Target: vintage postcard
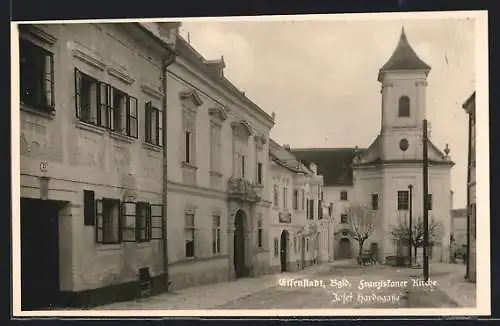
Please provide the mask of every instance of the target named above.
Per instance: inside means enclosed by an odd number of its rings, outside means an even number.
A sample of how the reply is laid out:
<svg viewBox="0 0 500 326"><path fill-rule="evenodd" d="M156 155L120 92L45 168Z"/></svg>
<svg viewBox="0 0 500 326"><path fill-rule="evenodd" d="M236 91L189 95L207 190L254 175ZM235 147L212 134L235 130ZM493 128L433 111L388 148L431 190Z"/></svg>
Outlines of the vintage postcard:
<svg viewBox="0 0 500 326"><path fill-rule="evenodd" d="M490 315L488 85L487 11L390 13L291 16L23 22L12 23L13 237L13 312L15 316L171 316L484 315Z"/></svg>

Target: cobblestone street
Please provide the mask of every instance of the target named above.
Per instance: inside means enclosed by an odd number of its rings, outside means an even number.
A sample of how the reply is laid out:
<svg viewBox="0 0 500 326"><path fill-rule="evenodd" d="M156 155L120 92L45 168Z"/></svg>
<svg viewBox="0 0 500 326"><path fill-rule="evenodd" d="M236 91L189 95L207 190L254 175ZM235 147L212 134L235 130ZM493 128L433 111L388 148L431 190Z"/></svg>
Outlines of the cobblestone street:
<svg viewBox="0 0 500 326"><path fill-rule="evenodd" d="M264 276L259 278L246 278L235 281L190 288L134 301L122 302L91 309L108 310L133 309L150 310L191 309L321 309L344 308L389 308L408 307L412 308L435 307L452 307L463 306L473 307L475 303L475 285L463 282L462 267L458 265L431 265L431 279L436 280L438 285L433 291L413 291L411 277L420 277L422 270L405 268L401 269L385 266L360 267L348 261L339 261L334 263L310 267L303 271ZM369 287L371 282L390 281L389 287ZM358 289L359 284L366 285L364 289ZM407 288L411 291L408 295L404 292ZM318 283L323 280L323 287ZM342 284L341 288L334 284ZM404 281L408 283L395 284Z"/></svg>
<svg viewBox="0 0 500 326"><path fill-rule="evenodd" d="M344 266L340 267L334 267L329 271L319 273L312 278L302 279L309 282L311 287L291 286L277 284L273 287L234 301L218 307L218 309L319 309L346 308L394 308L407 306L407 301L404 295L405 287L361 289L357 288L360 282L376 282L382 280L400 281L407 280L404 276L400 276L394 271L388 268L379 266L373 267ZM313 281L322 281L325 286L313 286ZM282 276L281 280L287 280L286 276Z"/></svg>

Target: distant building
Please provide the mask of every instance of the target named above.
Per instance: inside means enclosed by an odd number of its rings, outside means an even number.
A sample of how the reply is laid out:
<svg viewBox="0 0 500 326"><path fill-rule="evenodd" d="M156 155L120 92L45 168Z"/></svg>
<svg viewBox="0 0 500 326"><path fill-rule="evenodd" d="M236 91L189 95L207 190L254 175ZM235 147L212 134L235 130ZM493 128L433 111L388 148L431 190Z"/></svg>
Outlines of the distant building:
<svg viewBox="0 0 500 326"><path fill-rule="evenodd" d="M325 196L331 204L329 208L332 217L334 233L332 239L331 251L333 249L333 259L348 259L356 256L356 245L348 235L348 224L345 212L349 205L349 201L353 199L353 176L352 163L354 156L354 149L346 148L312 148L310 149L293 149L292 153L306 164L313 164L317 167L318 173L323 176L324 182L323 188Z"/></svg>
<svg viewBox="0 0 500 326"><path fill-rule="evenodd" d="M469 128L468 132L469 136L468 155L467 184L467 204L468 210L467 214L468 218L468 239L467 244L468 252L467 269L466 278L472 282L476 282L476 203L476 136L475 91L462 106L469 116L469 120L468 124Z"/></svg>
<svg viewBox="0 0 500 326"><path fill-rule="evenodd" d="M276 271L292 271L304 268L310 265L326 262L332 259L331 254L332 245L330 241L333 228L328 210L328 204L323 188L323 177L318 175L314 165L306 165L299 161L290 151L289 146L282 146L271 140L270 147L270 170L272 178L270 180L273 191L273 199L271 213L269 217L271 246L273 250L271 254L271 268Z"/></svg>
<svg viewBox="0 0 500 326"><path fill-rule="evenodd" d="M336 258L347 258L358 254L355 250L357 243L350 237L345 209L353 204L367 206L376 216L376 230L364 245L364 249L369 251L383 262L387 256L408 255L408 248L398 239L391 237L391 230L404 220L408 221L410 209L414 223L422 219L424 207L422 177L423 164L422 153L422 122L426 117L426 98L427 76L432 68L419 58L409 43L403 29L398 44L392 55L379 71L378 81L382 83L382 115L380 132L368 149L314 149L293 151L300 158L317 162L319 172L325 176L325 184L329 197L334 199L334 213L336 221L337 243ZM429 220L439 223L429 255L431 261L448 261L449 257L451 225L451 190L450 173L454 163L450 160L448 147L442 153L430 140L428 144L429 172L429 193L426 206L429 212ZM412 204L410 208L410 184L412 188ZM423 251L419 248L420 257Z"/></svg>

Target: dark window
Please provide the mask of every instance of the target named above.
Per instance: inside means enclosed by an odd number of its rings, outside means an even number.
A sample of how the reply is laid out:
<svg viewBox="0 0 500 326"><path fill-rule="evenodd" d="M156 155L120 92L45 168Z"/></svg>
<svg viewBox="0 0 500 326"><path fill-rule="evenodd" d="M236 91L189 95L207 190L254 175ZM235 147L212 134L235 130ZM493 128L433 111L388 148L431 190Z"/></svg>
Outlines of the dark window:
<svg viewBox="0 0 500 326"><path fill-rule="evenodd" d="M348 195L347 191L341 191L340 196L340 200L343 201L347 201L348 199Z"/></svg>
<svg viewBox="0 0 500 326"><path fill-rule="evenodd" d="M309 201L309 216L308 214L309 219L314 219L314 201L315 200L311 199Z"/></svg>
<svg viewBox="0 0 500 326"><path fill-rule="evenodd" d="M398 210L408 210L409 208L409 192L407 191L398 191L397 196L398 206Z"/></svg>
<svg viewBox="0 0 500 326"><path fill-rule="evenodd" d="M432 210L433 208L433 201L432 194L428 194L427 205L428 210Z"/></svg>
<svg viewBox="0 0 500 326"><path fill-rule="evenodd" d="M95 196L94 191L86 190L83 191L84 197L84 225L87 226L93 226L95 223L95 212L96 214L95 205Z"/></svg>
<svg viewBox="0 0 500 326"><path fill-rule="evenodd" d="M297 210L298 208L298 191L299 190L295 189L293 191L293 209Z"/></svg>
<svg viewBox="0 0 500 326"><path fill-rule="evenodd" d="M96 200L96 242L106 244L121 243L121 231L120 233L121 225L121 217L120 200L105 198L101 200Z"/></svg>
<svg viewBox="0 0 500 326"><path fill-rule="evenodd" d="M322 219L323 217L322 202L322 200L318 200L318 219Z"/></svg>
<svg viewBox="0 0 500 326"><path fill-rule="evenodd" d="M330 203L328 208L329 216L330 217L332 216L333 210L333 203Z"/></svg>
<svg viewBox="0 0 500 326"><path fill-rule="evenodd" d="M372 210L378 210L379 199L378 194L372 194L371 197L371 202Z"/></svg>
<svg viewBox="0 0 500 326"><path fill-rule="evenodd" d="M401 96L399 100L399 107L398 114L399 112L399 117L409 117L410 115L410 101L409 97L405 96Z"/></svg>
<svg viewBox="0 0 500 326"><path fill-rule="evenodd" d="M145 242L150 241L151 237L151 211L149 203L145 202L138 202L137 204L136 219L137 229L136 231L137 235L136 237L138 242Z"/></svg>
<svg viewBox="0 0 500 326"><path fill-rule="evenodd" d="M212 240L212 248L213 254L217 254L220 253L221 249L221 227L220 216L214 214L213 219Z"/></svg>
<svg viewBox="0 0 500 326"><path fill-rule="evenodd" d="M323 202L324 199L324 193L325 192L321 191L321 196L320 197Z"/></svg>
<svg viewBox="0 0 500 326"><path fill-rule="evenodd" d="M257 165L257 180L258 184L262 184L263 182L262 167L263 167L262 163L258 162Z"/></svg>
<svg viewBox="0 0 500 326"><path fill-rule="evenodd" d="M340 223L343 224L347 224L348 222L348 215L346 214L341 214L341 218Z"/></svg>
<svg viewBox="0 0 500 326"><path fill-rule="evenodd" d="M54 62L52 53L49 52L27 40L20 39L19 47L20 55L20 102L31 107L45 111L54 111Z"/></svg>
<svg viewBox="0 0 500 326"><path fill-rule="evenodd" d="M109 103L109 89L106 84L101 84L95 79L81 72L75 68L75 97L76 115L78 119L84 122L96 125L108 127L108 118L110 110Z"/></svg>
<svg viewBox="0 0 500 326"><path fill-rule="evenodd" d="M262 218L260 218L258 219L257 230L257 246L260 248L264 247L263 246L263 223Z"/></svg>
<svg viewBox="0 0 500 326"><path fill-rule="evenodd" d="M152 105L152 102L147 102L145 106L145 141L148 143L159 146L163 146L163 122L162 111Z"/></svg>
<svg viewBox="0 0 500 326"><path fill-rule="evenodd" d="M195 233L194 214L185 214L185 254L187 258L194 257L195 255Z"/></svg>
<svg viewBox="0 0 500 326"><path fill-rule="evenodd" d="M185 161L186 163L190 163L191 159L191 132L187 131L185 131Z"/></svg>
<svg viewBox="0 0 500 326"><path fill-rule="evenodd" d="M245 158L246 158L243 154L241 157L241 168L242 178L245 178Z"/></svg>

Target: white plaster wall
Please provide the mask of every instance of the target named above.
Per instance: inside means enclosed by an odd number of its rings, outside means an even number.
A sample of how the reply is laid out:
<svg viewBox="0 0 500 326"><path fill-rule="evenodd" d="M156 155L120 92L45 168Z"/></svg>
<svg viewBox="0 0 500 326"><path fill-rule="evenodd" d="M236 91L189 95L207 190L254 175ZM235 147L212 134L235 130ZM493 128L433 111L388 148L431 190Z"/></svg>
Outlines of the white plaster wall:
<svg viewBox="0 0 500 326"><path fill-rule="evenodd" d="M61 248L61 266L66 266L71 272L65 271L61 277L62 290L74 291L94 288L137 279L137 268L149 266L153 275L161 274L161 248L158 242L143 244L99 245L94 241L95 227L83 226L83 189L94 190L97 199L104 197L122 198L124 188L137 187L137 200L144 200L156 204L161 204L161 148L144 145L144 102L159 100L141 91L141 85L147 84L155 88L160 88L160 54L133 39L122 28L112 24L55 24L37 26L57 39L56 43L47 48L54 53L55 93L56 115L51 119L37 116L21 111L21 196L38 198L31 187L38 182L31 177L40 175L39 165L41 160L49 162L46 176L51 177L49 199L55 199L71 201L71 220L63 219L61 233L66 236L64 243L68 245ZM131 94L138 99L139 139L111 138L109 132L93 128L79 128L75 116L74 67ZM105 69L101 70L73 56L75 48L102 63ZM113 67L126 72L134 81L129 85L106 72L106 67Z"/></svg>

